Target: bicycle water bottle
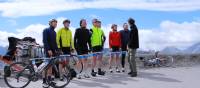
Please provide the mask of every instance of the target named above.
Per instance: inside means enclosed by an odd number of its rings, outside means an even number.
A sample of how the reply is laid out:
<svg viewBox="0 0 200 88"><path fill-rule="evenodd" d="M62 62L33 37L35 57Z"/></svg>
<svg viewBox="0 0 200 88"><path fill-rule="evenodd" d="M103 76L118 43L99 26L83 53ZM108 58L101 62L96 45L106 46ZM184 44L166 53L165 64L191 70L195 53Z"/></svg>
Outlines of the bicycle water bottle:
<svg viewBox="0 0 200 88"><path fill-rule="evenodd" d="M40 70L44 69L44 67L45 67L47 63L45 59L42 64L38 67L38 71L42 71Z"/></svg>
<svg viewBox="0 0 200 88"><path fill-rule="evenodd" d="M34 68L35 72L38 72L38 69L36 65L34 65Z"/></svg>

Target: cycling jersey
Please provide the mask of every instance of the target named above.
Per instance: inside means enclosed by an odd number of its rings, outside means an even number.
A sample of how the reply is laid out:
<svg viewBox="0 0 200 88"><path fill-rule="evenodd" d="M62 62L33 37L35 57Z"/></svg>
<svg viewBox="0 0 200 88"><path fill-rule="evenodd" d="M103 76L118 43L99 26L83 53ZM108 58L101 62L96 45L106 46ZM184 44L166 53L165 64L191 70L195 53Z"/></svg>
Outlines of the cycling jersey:
<svg viewBox="0 0 200 88"><path fill-rule="evenodd" d="M91 35L91 43L92 47L99 46L103 46L103 45L105 41L105 37L104 33L101 28L95 27L94 26L91 30L92 34Z"/></svg>
<svg viewBox="0 0 200 88"><path fill-rule="evenodd" d="M119 47L120 49L121 43L121 36L119 32L110 32L109 37L109 45L111 49L114 45L114 47Z"/></svg>
<svg viewBox="0 0 200 88"><path fill-rule="evenodd" d="M65 47L69 47L73 49L74 49L74 46L72 37L72 33L70 29L64 28L60 28L62 29L58 30L56 40L58 47L59 48Z"/></svg>

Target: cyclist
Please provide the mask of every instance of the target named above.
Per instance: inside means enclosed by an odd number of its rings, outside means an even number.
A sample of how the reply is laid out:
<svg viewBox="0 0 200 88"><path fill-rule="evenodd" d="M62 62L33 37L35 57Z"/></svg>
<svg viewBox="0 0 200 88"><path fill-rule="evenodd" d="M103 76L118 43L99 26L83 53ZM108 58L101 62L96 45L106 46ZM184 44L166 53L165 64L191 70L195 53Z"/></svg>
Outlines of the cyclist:
<svg viewBox="0 0 200 88"><path fill-rule="evenodd" d="M115 62L116 70L116 72L120 73L118 72L120 72L119 67L120 63L119 62L119 53L116 53L120 51L121 43L121 36L119 32L117 30L117 25L115 24L114 23L111 27L112 30L109 34L109 45L110 49L112 49L110 61L109 65L110 63L110 69L109 67L111 74L113 72L112 65L113 67L113 62Z"/></svg>
<svg viewBox="0 0 200 88"><path fill-rule="evenodd" d="M80 22L80 28L77 28L75 32L74 39L74 45L78 55L84 55L88 54L89 50L90 46L91 48L90 41L90 34L91 36L89 29L87 29L87 23L85 19L81 19ZM86 56L85 58L81 58L83 63L83 72L82 72L84 77L86 78L90 78L89 74L87 73L88 71L88 64ZM78 79L81 79L81 76L83 75L79 74L78 77Z"/></svg>
<svg viewBox="0 0 200 88"><path fill-rule="evenodd" d="M125 52L127 51L127 46L129 39L130 32L128 28L128 24L126 22L125 24L124 22L123 27L125 29L120 31L121 37L121 47L122 51L126 51ZM122 53L121 62L122 68L122 72L125 72L125 60L126 54L127 53Z"/></svg>
<svg viewBox="0 0 200 88"><path fill-rule="evenodd" d="M92 20L93 26L91 30L90 29L91 33L91 40L92 52L94 53L98 52L102 52L104 43L106 38L102 29L101 28L101 21L97 20L98 19L94 19ZM99 60L98 61L97 65L98 63L98 75L105 75L105 74L104 70L103 72L101 68L102 66L102 56L104 55L100 54L95 55L93 57L92 70L91 74L94 78L96 76L97 72L94 71L96 66L96 63L97 61L95 60Z"/></svg>
<svg viewBox="0 0 200 88"><path fill-rule="evenodd" d="M54 29L57 27L57 20L55 19L53 19L49 21L49 26L51 27L49 27L45 29L44 28L43 35L43 41L45 52L47 57L51 57L56 55L56 52L58 49L56 42L56 33ZM52 75L52 68L51 68L49 69L48 70L48 75L47 79L46 79L44 75L43 76L43 87L46 88L48 87L47 80L48 80L53 81L53 78L51 77Z"/></svg>
<svg viewBox="0 0 200 88"><path fill-rule="evenodd" d="M64 54L72 54L70 53L74 51L74 47L73 42L72 33L70 29L69 28L70 24L70 20L67 19L63 21L63 23L64 27L58 30L57 33L56 39L57 45L59 49L59 51L63 52L61 53ZM65 63L66 65L68 61L64 60L66 61L60 61L59 67L60 75L60 80L63 80L62 75L62 69L64 68L62 68Z"/></svg>

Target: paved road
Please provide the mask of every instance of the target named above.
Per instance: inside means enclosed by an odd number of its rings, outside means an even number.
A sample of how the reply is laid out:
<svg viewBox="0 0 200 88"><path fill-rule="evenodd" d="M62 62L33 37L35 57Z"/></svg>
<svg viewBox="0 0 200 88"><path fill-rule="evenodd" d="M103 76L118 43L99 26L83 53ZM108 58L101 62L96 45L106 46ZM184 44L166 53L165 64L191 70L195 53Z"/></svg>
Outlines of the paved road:
<svg viewBox="0 0 200 88"><path fill-rule="evenodd" d="M194 66L192 67L188 67L168 68L163 68L145 69L141 69L140 68L138 77L134 78L127 76L127 73L120 73L106 74L108 75L101 77L103 76L95 77L97 78L83 79L80 80L76 79L72 80L68 86L65 88L199 88L200 84L199 85L200 80L199 78L200 70L200 66ZM41 85L42 87L41 81L37 81L39 82L33 82L26 88L42 88ZM1 78L0 83L0 88L6 88L6 85L5 85L3 80Z"/></svg>

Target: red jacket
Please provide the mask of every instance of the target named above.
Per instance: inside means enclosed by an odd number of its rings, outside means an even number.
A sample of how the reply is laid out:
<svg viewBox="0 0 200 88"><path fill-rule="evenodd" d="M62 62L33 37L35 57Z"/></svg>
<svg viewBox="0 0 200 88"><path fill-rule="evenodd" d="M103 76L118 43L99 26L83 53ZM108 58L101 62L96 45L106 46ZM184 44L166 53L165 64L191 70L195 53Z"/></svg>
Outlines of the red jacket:
<svg viewBox="0 0 200 88"><path fill-rule="evenodd" d="M110 32L109 37L109 45L111 49L113 47L111 46L120 47L121 47L121 36L119 32L112 32L114 31Z"/></svg>

